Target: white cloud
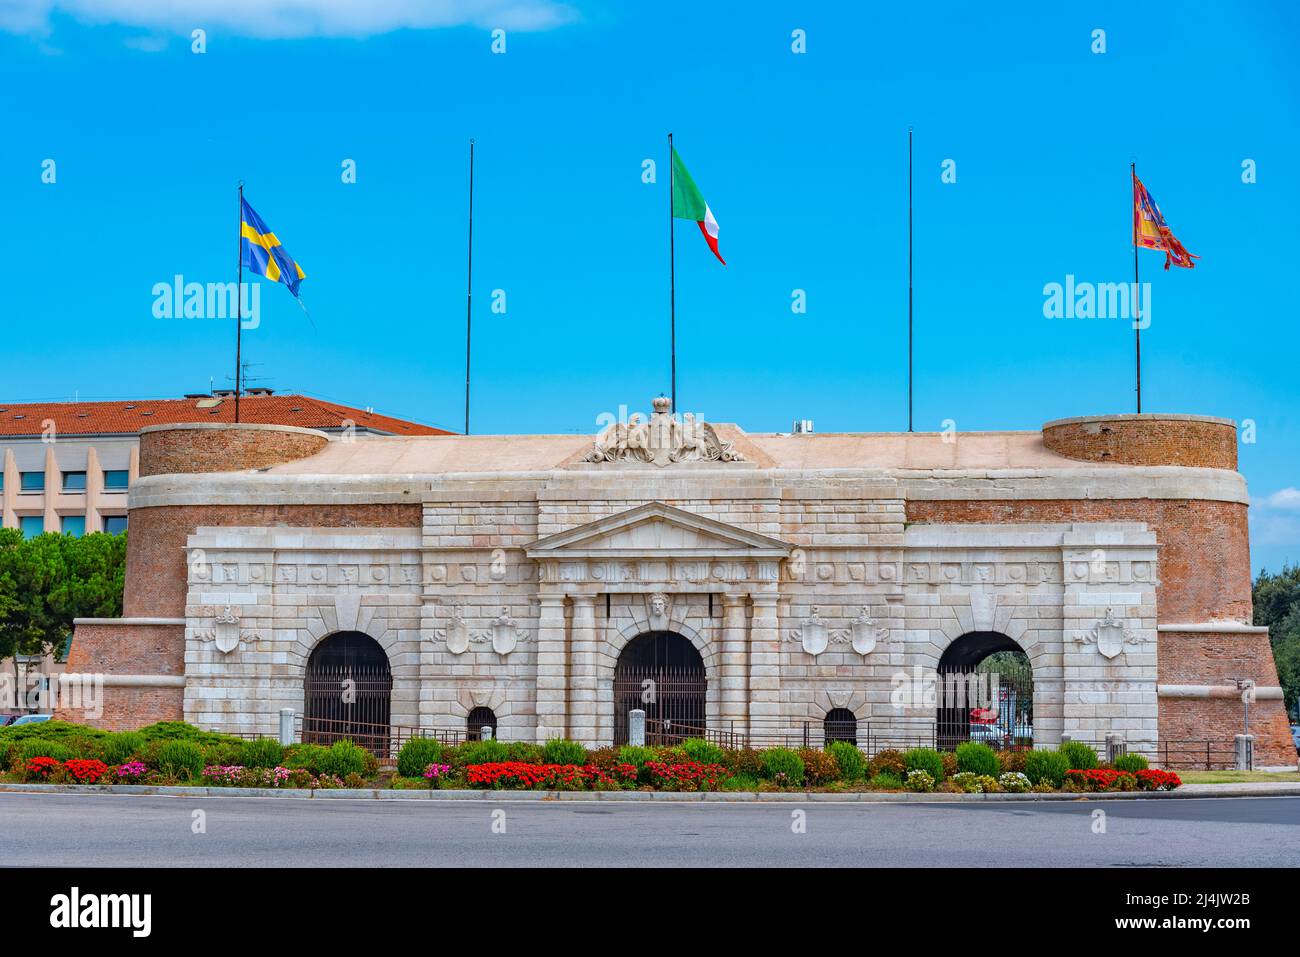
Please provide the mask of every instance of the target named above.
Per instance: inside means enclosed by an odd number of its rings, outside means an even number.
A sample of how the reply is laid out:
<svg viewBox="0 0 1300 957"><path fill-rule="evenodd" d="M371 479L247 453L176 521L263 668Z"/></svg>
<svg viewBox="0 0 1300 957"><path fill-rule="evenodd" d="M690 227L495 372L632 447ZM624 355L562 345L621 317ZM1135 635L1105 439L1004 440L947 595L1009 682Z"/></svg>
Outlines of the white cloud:
<svg viewBox="0 0 1300 957"><path fill-rule="evenodd" d="M554 28L577 19L576 9L557 0L0 0L0 30L23 34L46 35L51 31L51 14L58 13L91 25L111 23L132 27L187 34L195 28L265 39L308 37L363 37L403 29L428 29L466 25L520 31L536 31Z"/></svg>
<svg viewBox="0 0 1300 957"><path fill-rule="evenodd" d="M1264 499L1261 504L1268 508L1287 511L1300 511L1300 489L1293 487L1287 487L1276 492Z"/></svg>

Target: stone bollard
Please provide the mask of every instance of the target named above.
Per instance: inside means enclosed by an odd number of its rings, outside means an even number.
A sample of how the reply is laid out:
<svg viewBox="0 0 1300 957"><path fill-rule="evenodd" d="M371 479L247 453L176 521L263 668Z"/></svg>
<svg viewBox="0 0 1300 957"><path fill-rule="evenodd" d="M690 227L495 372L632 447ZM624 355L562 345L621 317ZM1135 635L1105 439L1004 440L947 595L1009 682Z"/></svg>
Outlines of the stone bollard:
<svg viewBox="0 0 1300 957"><path fill-rule="evenodd" d="M1253 770L1253 749L1254 735L1248 734L1237 734L1234 739L1235 749L1235 766L1237 770Z"/></svg>
<svg viewBox="0 0 1300 957"><path fill-rule="evenodd" d="M491 726L487 725L483 725L480 729L480 740L486 741L493 739L493 730Z"/></svg>
<svg viewBox="0 0 1300 957"><path fill-rule="evenodd" d="M633 746L645 746L645 739L646 715L643 709L634 709L629 712L629 744Z"/></svg>
<svg viewBox="0 0 1300 957"><path fill-rule="evenodd" d="M280 710L279 733L279 743L286 746L294 744L294 723L295 713L292 708L284 708Z"/></svg>
<svg viewBox="0 0 1300 957"><path fill-rule="evenodd" d="M1127 753L1127 749L1123 733L1110 733L1105 736L1106 758L1106 762L1112 762L1118 757Z"/></svg>

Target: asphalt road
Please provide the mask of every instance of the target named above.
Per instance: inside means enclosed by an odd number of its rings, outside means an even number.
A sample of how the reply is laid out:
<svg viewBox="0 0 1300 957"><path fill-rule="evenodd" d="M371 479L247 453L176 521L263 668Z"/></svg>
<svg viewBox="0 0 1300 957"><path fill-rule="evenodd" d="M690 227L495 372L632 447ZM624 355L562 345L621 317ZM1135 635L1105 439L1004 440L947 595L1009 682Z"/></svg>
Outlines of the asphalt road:
<svg viewBox="0 0 1300 957"><path fill-rule="evenodd" d="M1300 863L1300 797L976 804L682 804L554 802L311 800L1 793L0 798L0 864L11 866L514 866L1024 866L1295 866ZM806 813L806 831L797 834L795 812ZM206 833L192 833L197 811L201 812Z"/></svg>

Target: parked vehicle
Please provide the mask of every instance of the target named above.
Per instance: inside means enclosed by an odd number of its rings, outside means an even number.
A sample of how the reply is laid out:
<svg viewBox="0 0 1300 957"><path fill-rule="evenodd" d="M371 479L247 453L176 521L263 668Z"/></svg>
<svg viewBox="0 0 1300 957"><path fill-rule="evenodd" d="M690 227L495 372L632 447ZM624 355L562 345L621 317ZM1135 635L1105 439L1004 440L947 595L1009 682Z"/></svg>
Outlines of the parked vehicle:
<svg viewBox="0 0 1300 957"><path fill-rule="evenodd" d="M46 714L25 714L18 717L8 725L10 727L47 722L52 719L52 715Z"/></svg>
<svg viewBox="0 0 1300 957"><path fill-rule="evenodd" d="M0 727L6 727L13 723L17 719L23 715L17 712L9 713L0 714Z"/></svg>
<svg viewBox="0 0 1300 957"><path fill-rule="evenodd" d="M1300 725L1292 725L1290 728L1294 745L1297 749L1297 753L1300 754Z"/></svg>

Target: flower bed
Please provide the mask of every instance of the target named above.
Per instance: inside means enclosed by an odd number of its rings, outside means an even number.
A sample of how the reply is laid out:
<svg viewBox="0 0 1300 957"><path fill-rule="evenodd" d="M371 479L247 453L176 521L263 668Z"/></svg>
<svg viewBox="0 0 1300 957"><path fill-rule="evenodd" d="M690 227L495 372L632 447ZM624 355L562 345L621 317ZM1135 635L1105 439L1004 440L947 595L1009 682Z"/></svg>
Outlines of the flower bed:
<svg viewBox="0 0 1300 957"><path fill-rule="evenodd" d="M468 784L497 789L590 790L619 789L635 782L638 772L633 764L620 763L606 769L590 764L582 765L536 764L514 761L471 765L466 768L466 777Z"/></svg>
<svg viewBox="0 0 1300 957"><path fill-rule="evenodd" d="M699 762L686 762L669 764L660 762L647 762L645 766L653 785L660 790L693 791L714 790L722 783L731 778L731 772L722 764L707 764Z"/></svg>
<svg viewBox="0 0 1300 957"><path fill-rule="evenodd" d="M290 769L280 766L272 768L250 768L238 765L206 766L202 775L205 784L217 786L275 788L288 785L291 777Z"/></svg>

